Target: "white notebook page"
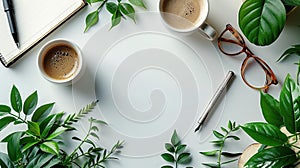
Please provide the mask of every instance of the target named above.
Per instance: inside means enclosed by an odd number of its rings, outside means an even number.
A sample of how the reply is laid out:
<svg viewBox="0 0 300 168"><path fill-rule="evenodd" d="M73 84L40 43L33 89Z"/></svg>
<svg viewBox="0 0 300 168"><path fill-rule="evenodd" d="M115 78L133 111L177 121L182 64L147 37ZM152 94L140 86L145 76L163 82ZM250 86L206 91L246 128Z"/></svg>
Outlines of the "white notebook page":
<svg viewBox="0 0 300 168"><path fill-rule="evenodd" d="M15 11L16 22L19 35L20 48L18 49L14 41L10 31L6 15L6 13L4 12L2 0L0 3L0 53L8 63L16 58L41 39L58 25L65 20L65 18L73 14L78 8L84 4L82 0L13 0Z"/></svg>

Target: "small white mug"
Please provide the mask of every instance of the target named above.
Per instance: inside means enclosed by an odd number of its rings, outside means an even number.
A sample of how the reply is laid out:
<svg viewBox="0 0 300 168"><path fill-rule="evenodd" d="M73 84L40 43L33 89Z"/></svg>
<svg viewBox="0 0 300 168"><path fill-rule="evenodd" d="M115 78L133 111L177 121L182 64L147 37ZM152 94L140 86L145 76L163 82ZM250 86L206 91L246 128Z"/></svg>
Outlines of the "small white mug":
<svg viewBox="0 0 300 168"><path fill-rule="evenodd" d="M65 85L69 85L73 82L79 79L83 73L84 70L83 65L83 59L81 49L74 43L70 41L63 39L55 39L43 45L38 54L38 67L43 77L49 81L55 83Z"/></svg>
<svg viewBox="0 0 300 168"><path fill-rule="evenodd" d="M217 34L216 30L206 22L207 17L209 12L209 4L208 0L159 0L159 9L160 15L163 21L164 25L173 31L181 33L189 34L193 33L197 31L205 38L212 41L216 38Z"/></svg>

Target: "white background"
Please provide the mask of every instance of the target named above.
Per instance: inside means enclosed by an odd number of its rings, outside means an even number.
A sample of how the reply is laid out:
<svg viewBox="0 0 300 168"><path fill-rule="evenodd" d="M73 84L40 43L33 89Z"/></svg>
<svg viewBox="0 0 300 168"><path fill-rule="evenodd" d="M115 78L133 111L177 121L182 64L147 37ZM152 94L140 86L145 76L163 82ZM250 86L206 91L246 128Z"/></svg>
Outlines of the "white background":
<svg viewBox="0 0 300 168"><path fill-rule="evenodd" d="M85 26L85 18L88 13L97 8L88 6L45 39L38 45L29 52L19 61L9 68L0 67L0 74L1 78L0 85L0 104L9 104L9 94L13 84L17 86L24 98L36 90L38 91L40 105L49 102L56 102L54 111L58 112L62 110L69 113L78 111L78 99L85 99L85 97L78 98L74 98L74 88L56 85L48 82L40 75L37 65L37 54L42 45L53 39L62 38L70 40L77 43L82 49L90 38L94 36L99 30L104 30L102 27L110 23L110 14L103 10L100 15L100 19L98 24L90 29L87 33L83 33ZM216 110L222 115L218 121L209 120L210 125L202 130L210 134L204 135L194 134L193 130L189 130L182 142L187 143L193 156L193 161L191 165L195 167L203 167L200 163L212 160L199 154L199 151L215 148L208 142L214 138L211 134L211 129L217 129L218 131L220 126L226 126L228 120L236 121L239 125L246 122L262 120L259 104L259 92L251 89L246 86L241 79L240 74L240 66L242 61L242 57L237 59L230 58L221 54L211 56L221 60L224 72L220 72L224 75L228 69L235 71L236 77L230 89L226 94L226 98ZM277 41L272 45L265 47L261 47L250 45L248 41L249 47L254 53L264 59L273 69L280 83L279 85L270 89L271 94L277 97L282 83L287 73L289 73L295 78L297 66L292 64L298 60L297 56L292 57L281 63L275 62L280 56L289 46L300 42L298 38L300 34L299 21L298 17L300 12L299 9L287 17L287 23L282 33ZM227 23L229 23L239 30L237 24L237 17L239 8L242 2L239 0L210 0L210 12L207 20L218 32L222 31ZM160 167L166 163L158 154L150 156L144 157L133 156L135 157L120 156L120 160L110 162L110 167L128 167L132 168L145 167L149 168ZM251 143L251 140L241 132L238 133L242 135L242 141L234 144L229 144L225 149L230 151L241 152L245 147ZM157 11L158 5L158 0L145 0L148 10L137 9L138 12ZM12 130L14 130L14 126L10 125L9 127L0 133L1 138L8 134ZM221 79L218 81L213 81L213 86L206 95L207 98L211 97L216 85ZM107 31L108 34L103 39L99 39L99 45L104 44L112 32ZM127 24L134 24L129 19L119 25L117 29L120 29ZM139 24L139 15L137 15L137 24L134 26L141 26L142 20ZM0 151L6 151L5 145L1 144ZM97 67L97 64L87 64L86 67ZM164 138L161 142L161 149L164 150L163 146L165 142ZM93 62L86 57L87 62ZM200 102L203 106L206 102ZM230 167L236 167L234 163ZM215 40L212 45L216 45ZM203 137L208 137L203 141ZM185 121L188 123L193 121Z"/></svg>

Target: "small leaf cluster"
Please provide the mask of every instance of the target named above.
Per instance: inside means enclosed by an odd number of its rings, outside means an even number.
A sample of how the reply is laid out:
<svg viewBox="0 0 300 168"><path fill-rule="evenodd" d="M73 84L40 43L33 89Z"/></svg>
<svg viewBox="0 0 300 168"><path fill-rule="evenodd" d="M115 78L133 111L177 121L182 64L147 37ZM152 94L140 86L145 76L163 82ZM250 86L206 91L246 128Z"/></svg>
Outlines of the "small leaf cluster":
<svg viewBox="0 0 300 168"><path fill-rule="evenodd" d="M181 141L175 129L174 131L171 138L171 143L165 143L165 148L168 152L161 154L161 157L166 161L174 164L176 168L178 167L178 164L182 164L184 165L189 164L192 160L191 154L190 153L186 151L187 145L181 143ZM173 166L169 165L165 165L160 168L173 168ZM192 167L188 167L186 168L190 168Z"/></svg>
<svg viewBox="0 0 300 168"><path fill-rule="evenodd" d="M260 97L260 104L264 118L267 122L256 122L246 123L242 128L251 138L260 143L265 147L260 150L253 156L249 159L245 165L245 167L259 167L263 165L265 167L295 167L299 159L299 152L300 146L295 143L299 140L300 126L300 88L292 78L288 74L285 79L283 86L280 93L279 100L276 99L272 96L266 93L261 92ZM288 136L282 131L282 127L286 128L290 135Z"/></svg>
<svg viewBox="0 0 300 168"><path fill-rule="evenodd" d="M89 31L87 30L99 22L99 14L103 7L105 6L107 11L112 14L111 21L111 29L116 26L121 22L121 18L125 18L127 17L131 19L135 22L135 11L134 6L142 7L142 8L146 9L146 7L143 0L129 0L129 3L125 2L122 2L122 0L118 0L117 3L113 1L103 0L87 0L87 2L90 6L94 3L100 3L99 7L94 11L88 14L86 18L86 26L84 32Z"/></svg>
<svg viewBox="0 0 300 168"><path fill-rule="evenodd" d="M242 154L240 153L225 152L224 153L223 148L227 140L231 139L235 141L237 141L241 139L237 136L233 135L234 132L238 131L240 127L235 125L237 124L234 122L229 121L227 125L227 128L223 127L221 127L222 133L218 131L214 130L213 131L213 135L218 139L210 142L219 148L215 150L200 152L200 154L211 157L217 157L217 162L215 163L201 163L204 165L208 167L215 168L220 168L224 165L235 161L238 159L233 159L225 161L222 161L222 156L227 157L233 158L238 156Z"/></svg>
<svg viewBox="0 0 300 168"><path fill-rule="evenodd" d="M99 129L93 123L103 123L105 122L94 119L90 119L90 128L86 137L82 140L82 144L70 154L64 151L62 147L64 144L63 134L67 131L77 130L72 125L93 109L97 102L98 101L93 102L82 109L78 113L70 114L64 119L65 112L51 113L54 106L54 103L45 104L38 107L38 95L36 91L31 94L23 101L20 93L16 86L13 86L10 94L10 106L2 104L0 104L0 131L10 125L22 125L23 131L14 131L0 141L7 144L7 153L0 152L0 168L26 168L41 167L45 168L56 167L71 167L77 164L79 168L84 166L79 166L80 158L85 157L88 155L90 159L88 159L85 167L94 163L104 162L107 160L112 159L111 155L115 153L117 149L120 149L121 143L117 143L113 150L109 152L105 149L98 146L87 138L91 136L99 138L96 133ZM92 146L82 155L77 154L78 150L82 151L85 150L81 147L84 143L88 143ZM99 151L103 151L102 157L98 160L91 161L94 153L99 155ZM80 140L80 138L73 138L73 140Z"/></svg>

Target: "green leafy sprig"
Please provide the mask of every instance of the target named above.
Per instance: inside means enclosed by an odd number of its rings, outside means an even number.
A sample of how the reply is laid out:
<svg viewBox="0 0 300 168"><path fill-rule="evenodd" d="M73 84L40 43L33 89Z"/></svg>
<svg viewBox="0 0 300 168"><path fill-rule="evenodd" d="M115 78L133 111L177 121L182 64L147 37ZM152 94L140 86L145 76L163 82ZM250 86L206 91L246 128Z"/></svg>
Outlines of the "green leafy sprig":
<svg viewBox="0 0 300 168"><path fill-rule="evenodd" d="M67 131L73 131L77 129L72 125L89 113L95 106L98 101L93 102L81 109L78 113L70 114L64 119L64 112L50 114L55 103L50 103L42 105L37 108L38 100L38 95L36 90L23 101L20 93L16 86L13 86L10 94L10 101L11 107L3 104L0 105L0 131L12 124L15 125L24 125L24 131L14 131L0 141L7 144L7 153L0 152L0 168L31 168L35 167L52 168L64 168L76 166L79 167L104 167L103 163L109 160L116 159L113 155L120 151L123 143L118 141L110 151L96 144L90 140L90 136L99 139L97 132L100 129L94 124L99 123L106 124L105 122L91 118L89 121L90 125L86 136L82 139L73 136L72 141L80 141L80 143L69 155L63 148L65 137L61 136ZM86 161L82 164L80 164L82 159Z"/></svg>
<svg viewBox="0 0 300 168"><path fill-rule="evenodd" d="M277 100L272 96L266 93L261 92L261 96L260 103L262 111L264 117L267 122L251 122L246 124L241 127L251 138L260 143L265 147L269 147L260 150L256 153L246 162L245 166L252 167L257 167L263 165L266 167L294 167L297 165L300 158L300 146L296 143L299 141L300 123L300 88L292 78L288 74L285 80L282 88L280 93L279 100ZM281 129L284 125L289 135L286 135Z"/></svg>
<svg viewBox="0 0 300 168"><path fill-rule="evenodd" d="M240 140L241 139L237 136L231 134L239 130L240 127L235 125L237 124L234 122L229 121L227 127L228 128L221 127L221 129L223 133L221 133L215 130L213 130L213 133L217 140L211 141L212 144L219 147L219 149L209 151L201 152L200 153L200 154L211 157L217 157L217 162L215 163L201 163L204 165L208 167L215 168L220 168L224 165L235 161L239 159L233 159L225 161L222 161L222 156L227 157L236 157L241 155L241 153L224 152L223 149L224 146L227 140L232 139L236 141Z"/></svg>
<svg viewBox="0 0 300 168"><path fill-rule="evenodd" d="M192 158L190 153L186 151L187 145L181 143L181 141L176 131L175 129L171 138L171 143L165 143L165 148L168 152L161 154L161 157L166 161L174 164L175 166L175 168L178 168L178 164L182 164L185 165L190 163L192 159ZM165 165L160 168L173 168L173 166L169 165ZM188 167L186 168L190 168L192 167Z"/></svg>
<svg viewBox="0 0 300 168"><path fill-rule="evenodd" d="M129 3L125 2L122 2L122 0L117 0L117 3L113 1L105 0L87 0L87 4L91 5L95 3L99 4L99 7L94 11L88 14L86 18L86 26L84 32L89 31L87 30L99 22L99 14L103 7L105 6L107 11L112 14L111 21L111 29L116 26L121 22L121 18L125 18L127 17L131 19L135 22L135 10L133 6L137 6L146 9L146 8L145 4L143 0L129 0Z"/></svg>
<svg viewBox="0 0 300 168"><path fill-rule="evenodd" d="M97 145L89 138L93 137L99 140L100 139L97 133L99 129L95 124L106 124L105 122L101 120L97 120L93 118L89 118L89 128L87 133L85 137L82 139L81 138L76 136L72 137L72 139L79 142L79 145L74 149L72 153L68 155L65 151L61 155L63 161L61 166L66 167L72 166L73 164L79 167L104 167L103 163L107 162L109 160L117 160L118 158L111 156L119 152L122 147L123 142L118 141L112 148L111 150L108 150L101 147L97 147ZM83 145L88 146L87 150L84 150ZM81 166L79 164L81 160L85 160Z"/></svg>

